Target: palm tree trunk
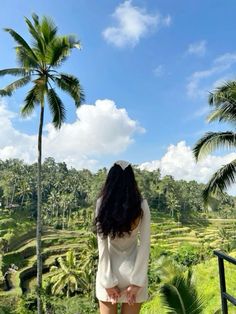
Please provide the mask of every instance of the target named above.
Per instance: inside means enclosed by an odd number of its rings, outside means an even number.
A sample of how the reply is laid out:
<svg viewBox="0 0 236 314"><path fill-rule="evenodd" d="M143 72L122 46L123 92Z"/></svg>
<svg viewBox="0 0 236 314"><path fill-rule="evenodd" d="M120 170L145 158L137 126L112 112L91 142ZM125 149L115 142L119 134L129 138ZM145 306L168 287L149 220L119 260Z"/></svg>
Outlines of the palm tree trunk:
<svg viewBox="0 0 236 314"><path fill-rule="evenodd" d="M62 216L63 214L62 221L62 228L64 231L65 225L64 221L65 217L65 209L63 205L63 211Z"/></svg>
<svg viewBox="0 0 236 314"><path fill-rule="evenodd" d="M42 197L41 176L41 172L42 150L42 133L44 114L44 103L42 100L41 105L40 120L38 138L38 163L37 184L37 219L36 238L36 242L37 264L37 290L38 288L37 295L37 312L38 314L42 314L42 302L41 298L42 278L42 255L41 242L42 230L41 203Z"/></svg>
<svg viewBox="0 0 236 314"><path fill-rule="evenodd" d="M21 204L21 208L23 208L24 199L25 195L25 193L23 193Z"/></svg>
<svg viewBox="0 0 236 314"><path fill-rule="evenodd" d="M16 179L13 186L11 201L11 206L13 204L15 193L16 183Z"/></svg>

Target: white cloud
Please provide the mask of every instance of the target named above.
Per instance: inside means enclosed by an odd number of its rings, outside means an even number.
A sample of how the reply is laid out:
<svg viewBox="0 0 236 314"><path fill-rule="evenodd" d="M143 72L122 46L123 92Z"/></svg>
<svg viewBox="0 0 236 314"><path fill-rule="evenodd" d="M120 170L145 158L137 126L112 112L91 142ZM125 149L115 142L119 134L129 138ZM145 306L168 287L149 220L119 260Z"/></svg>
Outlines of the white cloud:
<svg viewBox="0 0 236 314"><path fill-rule="evenodd" d="M164 66L162 65L158 65L154 70L153 72L156 77L161 77L164 73Z"/></svg>
<svg viewBox="0 0 236 314"><path fill-rule="evenodd" d="M65 161L69 166L73 166L77 168L86 168L93 169L99 165L99 157L106 155L114 155L119 153L125 151L127 147L133 143L135 134L146 131L141 127L137 121L131 119L125 109L116 107L114 101L105 99L106 100L97 100L94 105L83 105L77 109L77 118L75 122L63 124L62 128L58 131L50 124L46 124L43 139L43 157L53 156L57 161ZM16 114L8 110L3 102L0 106L0 125L1 129L0 148L0 159L15 158L23 159L28 163L36 161L37 135L28 135L15 129L12 123L12 119L16 117Z"/></svg>
<svg viewBox="0 0 236 314"><path fill-rule="evenodd" d="M154 15L147 13L145 9L138 7L133 5L131 0L127 0L118 6L112 16L115 21L117 25L108 27L102 33L105 40L110 43L118 47L131 46L135 46L141 40L139 39L143 37L152 30L163 27L168 27L171 23L171 19L170 14L164 17L160 14L156 14Z"/></svg>
<svg viewBox="0 0 236 314"><path fill-rule="evenodd" d="M195 111L193 115L195 115L193 116L197 118L199 117L206 116L209 112L210 111L209 106L203 106L201 107L197 110Z"/></svg>
<svg viewBox="0 0 236 314"><path fill-rule="evenodd" d="M205 70L197 71L195 72L189 77L187 87L187 93L189 97L194 98L201 97L206 97L208 92L215 88L214 82L218 81L219 82L230 78L231 74L224 72L230 69L236 62L236 53L226 53L214 59L211 67Z"/></svg>
<svg viewBox="0 0 236 314"><path fill-rule="evenodd" d="M214 60L214 63L220 65L226 65L224 66L229 67L236 62L236 53L226 53L218 57Z"/></svg>
<svg viewBox="0 0 236 314"><path fill-rule="evenodd" d="M178 180L182 179L187 181L194 180L198 182L205 183L210 179L211 175L223 165L231 161L236 158L236 153L230 153L224 156L218 156L210 155L196 164L191 148L192 147L187 146L185 141L181 141L175 145L170 145L167 150L165 154L160 160L156 160L142 163L140 166L141 169L146 169L150 171L159 168L161 172L162 177L166 175L171 175ZM236 194L236 187L234 191L231 187L230 192Z"/></svg>
<svg viewBox="0 0 236 314"><path fill-rule="evenodd" d="M200 57L205 55L206 51L206 46L207 42L205 40L201 40L203 41L193 43L189 45L187 52L188 54L197 55L195 56L200 56Z"/></svg>
<svg viewBox="0 0 236 314"><path fill-rule="evenodd" d="M0 127L1 131L0 142L0 159L16 158L23 159L27 162L32 162L32 156L36 150L36 136L31 136L20 132L13 127L12 122L13 119L17 118L17 113L8 110L6 105L2 100L0 103Z"/></svg>

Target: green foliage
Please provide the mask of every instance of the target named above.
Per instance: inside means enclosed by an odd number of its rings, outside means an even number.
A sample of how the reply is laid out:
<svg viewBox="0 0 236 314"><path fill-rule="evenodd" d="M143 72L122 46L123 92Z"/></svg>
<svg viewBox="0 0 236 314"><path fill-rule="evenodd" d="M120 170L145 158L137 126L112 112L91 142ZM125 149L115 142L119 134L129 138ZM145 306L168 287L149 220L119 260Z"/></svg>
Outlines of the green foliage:
<svg viewBox="0 0 236 314"><path fill-rule="evenodd" d="M14 228L16 225L16 221L12 218L7 218L3 219L0 219L0 229L9 228Z"/></svg>
<svg viewBox="0 0 236 314"><path fill-rule="evenodd" d="M140 314L155 314L159 313L164 314L168 314L168 310L169 310L167 306L163 304L163 302L161 298L161 295L159 291L156 291L156 295L148 302L144 303L141 309L141 310Z"/></svg>
<svg viewBox="0 0 236 314"><path fill-rule="evenodd" d="M31 293L28 294L23 296L19 301L16 307L16 309L14 313L19 314L35 314L37 313L36 296L35 294Z"/></svg>
<svg viewBox="0 0 236 314"><path fill-rule="evenodd" d="M99 313L97 304L92 302L87 299L80 296L75 296L68 299L64 298L54 298L56 297L50 298L50 299L47 306L51 309L51 313L54 314L74 314L78 313L83 314L97 314Z"/></svg>
<svg viewBox="0 0 236 314"><path fill-rule="evenodd" d="M186 243L184 243L173 256L174 260L179 264L181 264L184 266L190 267L191 266L200 262L201 260L200 251L198 247L195 247L190 244Z"/></svg>
<svg viewBox="0 0 236 314"><path fill-rule="evenodd" d="M82 272L83 271L79 270L78 263L76 259L75 252L71 250L67 252L65 261L62 257L58 257L58 262L60 267L52 266L50 270L52 274L50 281L52 285L51 290L53 295L54 294L62 294L66 292L66 296L69 297L71 293L74 293L86 287L86 284L82 277Z"/></svg>
<svg viewBox="0 0 236 314"><path fill-rule="evenodd" d="M190 270L185 277L183 274L178 274L170 281L161 286L160 292L162 296L163 303L171 308L167 313L174 314L199 314L203 313L204 305L202 297L199 297L196 288L192 279L192 272Z"/></svg>
<svg viewBox="0 0 236 314"><path fill-rule="evenodd" d="M88 227L91 225L95 203L106 177L107 172L106 168L101 169L96 173L92 173L88 170L84 170L68 169L65 163L56 163L54 159L50 157L46 158L42 166L42 183L43 193L42 197L43 207L43 223L59 229L72 229L76 230L86 225ZM159 171L148 172L134 167L135 173L140 186L140 189L147 198L152 209L152 215L156 223L163 213L174 217L176 221L185 223L192 219L197 222L199 216L204 210L202 198L203 184L199 184L195 181L174 180L171 176L166 176L161 179ZM36 185L36 164L28 165L16 159L1 161L0 191L2 190L2 196L3 204L8 207L4 212L3 219L0 219L1 230L5 230L0 235L1 237L5 234L7 229L12 229L12 232L19 237L21 233L26 232L35 220L36 216L35 212L37 196ZM235 217L235 199L231 196L224 194L225 196L215 202L214 209L218 213L228 217ZM18 222L19 215L24 215L25 221L21 221L21 226ZM14 214L14 220L7 220L11 217L7 213ZM15 206L11 208L11 203ZM214 214L208 213L209 216Z"/></svg>
<svg viewBox="0 0 236 314"><path fill-rule="evenodd" d="M235 124L236 100L235 85L235 81L228 81L215 89L209 96L209 105L214 108L208 117L208 121L229 122ZM198 140L193 149L194 155L197 161L212 152L213 150L224 147L224 148L231 149L236 147L236 135L235 131L221 131L219 132L207 132L203 137ZM203 192L204 204L210 204L211 198L214 197L222 197L223 191L232 184L236 182L236 158L229 163L223 166L213 174Z"/></svg>

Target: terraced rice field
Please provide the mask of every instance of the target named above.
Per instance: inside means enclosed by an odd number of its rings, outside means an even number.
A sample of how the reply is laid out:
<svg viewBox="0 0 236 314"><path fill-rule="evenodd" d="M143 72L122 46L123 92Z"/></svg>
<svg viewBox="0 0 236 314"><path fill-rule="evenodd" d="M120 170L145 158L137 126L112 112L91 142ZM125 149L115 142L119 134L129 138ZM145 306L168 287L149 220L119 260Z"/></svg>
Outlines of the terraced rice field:
<svg viewBox="0 0 236 314"><path fill-rule="evenodd" d="M199 221L196 223L193 221L183 224L177 222L173 219L162 215L156 214L153 218L151 226L151 241L153 250L156 247L166 250L168 252L175 252L184 244L188 243L199 248L203 244L207 244L213 249L217 249L222 242L228 240L222 238L222 229L231 239L236 239L236 219L210 219L207 221ZM36 268L36 260L35 239L32 232L28 232L28 236L23 237L20 244L18 240L15 245L11 245L9 252L4 255L3 261L6 266L12 263L16 264L20 268L14 275L13 273L11 280L13 288L9 291L0 291L0 295L13 294L21 294L22 292L31 290L35 284ZM84 229L77 231L66 231L54 230L49 228L44 230L42 241L44 266L44 277L46 277L51 266L55 263L55 259L60 256L64 256L69 249L73 248L78 255L86 247L87 233Z"/></svg>

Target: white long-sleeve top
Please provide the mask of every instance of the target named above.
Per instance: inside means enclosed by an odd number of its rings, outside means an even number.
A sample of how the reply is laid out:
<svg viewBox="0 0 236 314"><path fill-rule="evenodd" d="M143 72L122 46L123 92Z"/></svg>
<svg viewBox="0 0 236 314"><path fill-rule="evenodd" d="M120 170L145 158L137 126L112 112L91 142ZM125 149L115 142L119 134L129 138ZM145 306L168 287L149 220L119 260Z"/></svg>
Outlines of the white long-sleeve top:
<svg viewBox="0 0 236 314"><path fill-rule="evenodd" d="M111 237L104 238L97 234L99 254L99 260L96 281L96 294L98 299L102 301L108 301L105 288L109 288L117 286L122 290L126 289L131 284L133 284L141 287L141 288L137 296L137 302L142 302L148 299L147 288L148 279L147 276L150 247L150 210L147 202L144 198L141 205L143 211L143 215L139 222L138 226L132 230L131 234L121 238L117 237L114 239L109 238ZM96 205L96 215L97 215L101 201L99 198ZM125 296L121 296L119 301L123 302L126 301Z"/></svg>

